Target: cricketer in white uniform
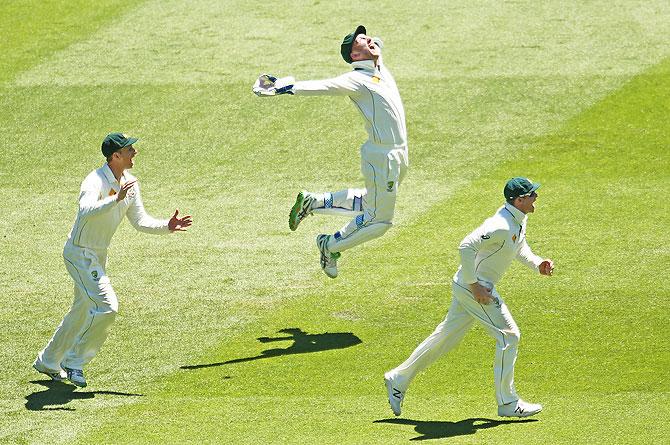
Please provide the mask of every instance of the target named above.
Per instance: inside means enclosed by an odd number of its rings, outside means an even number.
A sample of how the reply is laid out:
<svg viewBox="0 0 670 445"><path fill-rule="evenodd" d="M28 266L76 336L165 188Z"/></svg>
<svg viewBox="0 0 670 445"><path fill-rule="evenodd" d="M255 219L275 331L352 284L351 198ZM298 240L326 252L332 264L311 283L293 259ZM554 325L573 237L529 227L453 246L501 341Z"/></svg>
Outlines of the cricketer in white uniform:
<svg viewBox="0 0 670 445"><path fill-rule="evenodd" d="M178 211L168 220L158 220L148 215L144 208L137 179L125 170L133 167L137 151L133 145L138 140L119 133L111 133L102 142L102 151L107 160L103 166L91 172L84 180L81 185L77 218L65 244L63 254L66 268L74 282L74 300L71 308L65 316L46 346L37 356L33 368L57 381L68 379L77 386L86 386L83 368L96 354L104 342L118 311L118 301L106 271L107 250L113 235L124 217L139 231L155 234L165 234L176 231L184 231L191 223L191 216L178 218Z"/></svg>
<svg viewBox="0 0 670 445"><path fill-rule="evenodd" d="M319 234L316 239L320 254L321 266L326 275L332 278L337 276L337 261L341 252L383 235L392 225L397 193L408 167L408 150L404 108L394 78L383 63L381 56L382 40L367 36L365 26L358 26L355 31L345 37L341 46L341 54L344 60L352 65L352 71L331 79L296 82L292 77L279 79L269 75L261 75L254 85L253 91L260 96L271 96L281 94L289 94L300 96L337 95L348 96L356 106L364 118L368 139L361 147L361 169L366 188L351 188L335 192L315 193L304 191L299 193L289 216L289 228L293 231L306 216L315 212L325 214L350 214L353 219L333 235Z"/></svg>
<svg viewBox="0 0 670 445"><path fill-rule="evenodd" d="M495 287L514 259L543 275L552 275L554 263L549 259L543 259L532 252L526 241L526 230L527 214L533 212L539 184L518 176L509 180L504 189L506 202L496 213L463 239L459 247L461 264L453 278L452 289L452 302L445 320L437 326L434 332L419 345L406 361L385 374L385 383L390 404L395 415L400 415L403 398L410 383L417 374L458 344L475 321L479 322L496 341L494 368L495 391L499 416L524 417L538 413L542 409L542 405L525 402L519 398L514 386L514 369L520 332L507 306Z"/></svg>

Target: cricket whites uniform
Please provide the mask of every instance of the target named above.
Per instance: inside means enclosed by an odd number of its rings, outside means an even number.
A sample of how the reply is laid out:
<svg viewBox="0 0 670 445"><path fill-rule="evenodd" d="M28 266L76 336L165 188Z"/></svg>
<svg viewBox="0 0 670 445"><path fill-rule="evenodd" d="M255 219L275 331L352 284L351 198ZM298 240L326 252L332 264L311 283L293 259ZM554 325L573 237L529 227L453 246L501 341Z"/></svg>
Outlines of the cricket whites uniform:
<svg viewBox="0 0 670 445"><path fill-rule="evenodd" d="M368 139L361 147L361 169L365 182L365 189L348 189L332 193L325 193L311 209L319 213L346 213L355 217L332 237L328 245L328 250L335 252L343 251L382 235L391 227L397 193L408 167L408 150L404 108L394 79L379 58L378 66L371 60L351 62L354 70L332 79L295 82L290 91L297 96L340 95L347 96L352 100L364 118Z"/></svg>
<svg viewBox="0 0 670 445"><path fill-rule="evenodd" d="M461 264L452 282L453 299L445 320L439 324L433 333L420 344L405 362L388 373L396 378L401 391L405 391L416 374L456 346L476 319L496 340L496 351L494 363L495 389L498 406L506 405L519 400L514 385L514 369L520 332L509 310L495 286L514 259L539 272L539 266L543 260L532 252L525 239L527 215L507 203L464 239L459 246ZM476 281L492 290L493 302L486 305L476 302L468 286Z"/></svg>
<svg viewBox="0 0 670 445"><path fill-rule="evenodd" d="M132 225L139 231L158 234L169 233L168 220L157 220L147 214L142 203L138 182L129 190L124 200L118 203L116 199L122 184L137 179L125 171L119 184L107 163L101 167L91 172L82 183L79 199L79 209L77 217L64 248L63 255L66 268L75 283L73 304L45 348L37 356L49 369L57 369L61 366L81 370L96 354L104 342L118 310L118 301L106 272L107 250L112 237L123 218L127 216Z"/></svg>

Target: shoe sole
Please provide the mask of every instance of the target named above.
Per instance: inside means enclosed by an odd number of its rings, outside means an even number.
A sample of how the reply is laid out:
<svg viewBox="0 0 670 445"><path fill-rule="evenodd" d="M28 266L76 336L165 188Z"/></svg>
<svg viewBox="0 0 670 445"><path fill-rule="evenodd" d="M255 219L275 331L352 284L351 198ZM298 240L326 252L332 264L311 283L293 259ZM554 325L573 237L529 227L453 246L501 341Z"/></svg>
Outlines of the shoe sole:
<svg viewBox="0 0 670 445"><path fill-rule="evenodd" d="M302 208L305 198L304 192L299 192L296 198L296 201L291 210L289 216L289 227L291 231L295 231L297 228L300 222L298 215Z"/></svg>
<svg viewBox="0 0 670 445"><path fill-rule="evenodd" d="M541 412L542 410L543 409L539 409L539 410L525 414L525 412L521 414L514 414L508 415L502 414L498 414L499 417L518 418L523 418L532 416L537 414Z"/></svg>
<svg viewBox="0 0 670 445"><path fill-rule="evenodd" d="M82 382L78 382L68 379L72 384L80 388L84 388L88 385L87 384L86 382L80 383Z"/></svg>
<svg viewBox="0 0 670 445"><path fill-rule="evenodd" d="M392 406L391 400L393 389L393 388L392 384L390 380L386 378L384 378L385 387L387 391L387 396L389 404L395 416L400 416L401 414L401 410L397 412L393 409L393 404Z"/></svg>
<svg viewBox="0 0 670 445"><path fill-rule="evenodd" d="M61 377L56 374L58 374L57 372L51 373L38 369L38 367L34 364L33 363L33 368L38 372L47 376L53 381L60 382L61 382L67 379L62 377Z"/></svg>

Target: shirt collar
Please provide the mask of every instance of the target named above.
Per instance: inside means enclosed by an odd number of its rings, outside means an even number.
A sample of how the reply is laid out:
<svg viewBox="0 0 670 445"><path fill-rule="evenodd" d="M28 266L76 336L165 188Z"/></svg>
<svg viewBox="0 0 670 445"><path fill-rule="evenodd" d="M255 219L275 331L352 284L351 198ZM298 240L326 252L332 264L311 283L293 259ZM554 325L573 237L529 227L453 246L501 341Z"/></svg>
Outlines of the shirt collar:
<svg viewBox="0 0 670 445"><path fill-rule="evenodd" d="M111 169L108 164L109 163L104 163L102 167L101 166L101 170L106 179L112 184L119 184L120 182L121 181L117 181ZM122 177L124 176L123 174Z"/></svg>
<svg viewBox="0 0 670 445"><path fill-rule="evenodd" d="M362 60L360 61L355 61L351 63L352 66L354 70L361 70L374 72L377 69L373 60Z"/></svg>
<svg viewBox="0 0 670 445"><path fill-rule="evenodd" d="M527 219L527 215L522 212L510 203L505 203L504 208L508 210L512 215L515 220L519 225L523 225L525 224Z"/></svg>

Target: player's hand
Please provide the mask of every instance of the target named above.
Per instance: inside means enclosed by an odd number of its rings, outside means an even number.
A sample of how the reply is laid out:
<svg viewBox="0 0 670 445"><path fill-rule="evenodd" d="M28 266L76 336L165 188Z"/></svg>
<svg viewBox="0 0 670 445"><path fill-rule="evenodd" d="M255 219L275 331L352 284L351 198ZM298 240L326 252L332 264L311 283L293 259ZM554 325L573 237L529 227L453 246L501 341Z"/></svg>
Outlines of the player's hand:
<svg viewBox="0 0 670 445"><path fill-rule="evenodd" d="M492 290L484 286L477 282L476 282L469 285L470 289L472 292L474 298L478 303L486 305L490 304L493 300L492 294Z"/></svg>
<svg viewBox="0 0 670 445"><path fill-rule="evenodd" d="M295 79L290 76L280 78L267 74L261 74L252 87L252 91L259 97L265 97L286 94L293 94L292 89Z"/></svg>
<svg viewBox="0 0 670 445"><path fill-rule="evenodd" d="M258 77L253 86L252 90L256 95L260 97L271 96L275 96L275 83L278 79L276 77L268 74L263 74Z"/></svg>
<svg viewBox="0 0 670 445"><path fill-rule="evenodd" d="M117 195L116 201L119 202L125 199L129 190L132 188L137 181L133 180L126 183L122 186L118 194Z"/></svg>
<svg viewBox="0 0 670 445"><path fill-rule="evenodd" d="M170 219L168 223L168 227L171 232L180 231L186 231L187 227L191 226L192 222L190 214L182 218L178 218L178 210L176 210L174 214Z"/></svg>
<svg viewBox="0 0 670 445"><path fill-rule="evenodd" d="M552 260L550 259L545 259L539 266L539 270L540 274L550 276L552 275L554 268L554 264Z"/></svg>

